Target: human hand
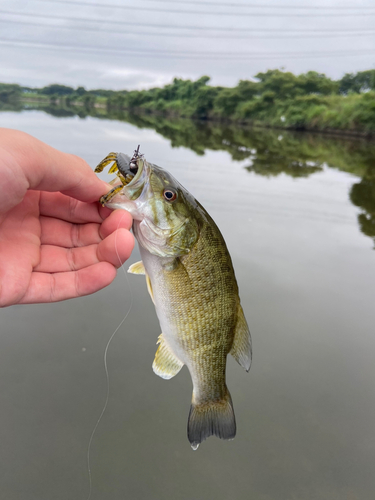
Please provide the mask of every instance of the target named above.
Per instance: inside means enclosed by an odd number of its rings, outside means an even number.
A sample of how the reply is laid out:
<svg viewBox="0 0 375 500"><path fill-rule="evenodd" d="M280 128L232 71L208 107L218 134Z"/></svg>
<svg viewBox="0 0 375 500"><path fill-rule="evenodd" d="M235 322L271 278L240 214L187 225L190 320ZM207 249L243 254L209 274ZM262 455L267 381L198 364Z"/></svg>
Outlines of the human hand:
<svg viewBox="0 0 375 500"><path fill-rule="evenodd" d="M100 206L97 200L111 188L104 182L98 179L87 163L81 158L61 152L24 133L0 128L0 307L16 304L51 302L82 296L95 292L111 283L116 276L116 269L129 257L134 245L134 238L129 231L132 223L130 214L121 210L111 211Z"/></svg>

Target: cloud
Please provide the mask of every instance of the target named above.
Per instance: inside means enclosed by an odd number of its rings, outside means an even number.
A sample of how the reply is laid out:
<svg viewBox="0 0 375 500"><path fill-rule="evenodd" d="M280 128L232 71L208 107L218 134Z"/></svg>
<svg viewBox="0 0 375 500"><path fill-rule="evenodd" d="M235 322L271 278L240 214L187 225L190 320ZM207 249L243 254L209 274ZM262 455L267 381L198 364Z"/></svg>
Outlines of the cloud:
<svg viewBox="0 0 375 500"><path fill-rule="evenodd" d="M155 87L163 86L173 80L174 76L173 74L163 74L155 72L151 72L146 70L142 71L137 69L129 68L121 68L111 67L104 70L100 78L103 81L112 81L117 87L120 83L123 88L131 89L135 88L140 89L145 89Z"/></svg>
<svg viewBox="0 0 375 500"><path fill-rule="evenodd" d="M33 86L42 86L57 82L75 87L121 89L140 89L163 85L178 77L196 79L203 75L211 76L212 84L233 86L241 79L249 79L259 72L281 67L297 73L313 70L326 73L330 77L339 78L346 72L355 72L373 67L375 59L375 38L372 33L375 12L365 10L366 3L358 3L347 11L338 0L327 0L320 11L307 0L291 1L287 5L294 4L311 9L291 9L278 7L266 9L255 9L224 6L208 15L199 15L198 11L207 11L207 5L154 2L140 11L127 11L123 2L120 9L112 7L101 8L89 3L85 5L55 1L3 0L2 15L0 21L0 52L1 80ZM190 10L196 13L178 14L178 10ZM235 15L214 15L224 10ZM220 2L212 0L215 5Z"/></svg>

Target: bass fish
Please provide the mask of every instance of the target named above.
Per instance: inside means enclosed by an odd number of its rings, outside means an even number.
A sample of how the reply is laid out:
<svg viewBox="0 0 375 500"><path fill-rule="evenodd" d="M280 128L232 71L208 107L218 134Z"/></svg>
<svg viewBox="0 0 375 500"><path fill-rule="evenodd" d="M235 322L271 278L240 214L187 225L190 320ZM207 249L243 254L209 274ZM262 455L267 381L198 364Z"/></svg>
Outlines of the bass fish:
<svg viewBox="0 0 375 500"><path fill-rule="evenodd" d="M173 378L186 364L192 378L193 392L187 428L188 438L193 449L197 449L200 443L212 435L227 440L234 439L236 432L236 424L232 401L225 379L227 354L231 354L247 372L250 368L252 355L251 336L241 305L233 265L224 240L217 226L202 205L164 169L146 161L137 148L132 158L122 153L110 153L96 168L95 172L101 172L103 168L113 162L109 172L116 174L121 183L100 199L103 206L127 210L133 217L133 231L139 245L142 261L130 266L129 273L146 275L147 287L156 309L162 332L157 341L158 347L152 367L155 373L165 379Z"/></svg>

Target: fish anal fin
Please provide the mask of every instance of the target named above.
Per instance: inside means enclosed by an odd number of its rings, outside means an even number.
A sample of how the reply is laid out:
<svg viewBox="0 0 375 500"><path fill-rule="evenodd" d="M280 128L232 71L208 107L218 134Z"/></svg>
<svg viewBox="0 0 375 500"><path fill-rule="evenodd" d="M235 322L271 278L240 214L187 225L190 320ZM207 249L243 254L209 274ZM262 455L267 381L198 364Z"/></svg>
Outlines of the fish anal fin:
<svg viewBox="0 0 375 500"><path fill-rule="evenodd" d="M233 344L230 352L237 362L247 371L249 371L251 365L252 355L252 344L250 332L240 303L238 306L237 321L234 338Z"/></svg>
<svg viewBox="0 0 375 500"><path fill-rule="evenodd" d="M134 263L129 267L128 272L128 273L141 275L145 275L145 269L142 261L137 261L139 262Z"/></svg>
<svg viewBox="0 0 375 500"><path fill-rule="evenodd" d="M184 364L174 355L166 343L164 339L163 334L161 334L158 339L159 346L156 352L155 358L152 366L154 373L164 379L169 379L173 377L180 371Z"/></svg>
<svg viewBox="0 0 375 500"><path fill-rule="evenodd" d="M200 443L212 435L214 435L222 439L229 440L234 439L236 432L236 424L234 412L230 394L226 387L226 393L222 399L215 401L209 401L202 404L194 402L194 393L188 420L188 426L187 431L189 440L193 450L197 449Z"/></svg>

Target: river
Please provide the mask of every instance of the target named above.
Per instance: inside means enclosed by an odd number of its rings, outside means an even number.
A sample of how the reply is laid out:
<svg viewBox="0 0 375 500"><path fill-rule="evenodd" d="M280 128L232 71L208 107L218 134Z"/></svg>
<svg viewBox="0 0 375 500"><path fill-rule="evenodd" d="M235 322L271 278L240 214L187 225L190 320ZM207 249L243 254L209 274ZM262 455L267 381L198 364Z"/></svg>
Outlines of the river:
<svg viewBox="0 0 375 500"><path fill-rule="evenodd" d="M206 208L221 229L233 259L243 306L253 337L253 366L248 374L231 358L228 362L228 382L237 418L237 437L229 443L211 437L193 452L185 434L191 395L191 381L186 368L169 382L155 376L151 368L160 328L143 277L126 274L127 265L140 259L137 248L111 286L89 297L54 304L14 306L0 311L0 496L9 500L86 500L89 489L87 455L89 439L105 403L107 384L103 362L106 343L123 318L128 315L109 347L107 360L110 384L109 404L92 440L90 459L93 499L234 500L365 500L374 498L375 484L375 327L375 144L362 140L204 124L183 121L169 122L160 118L127 116L125 121L104 115L79 117L71 113L25 110L0 112L0 125L23 130L59 149L82 156L93 167L112 150L131 154L138 144L148 160L169 170Z"/></svg>

